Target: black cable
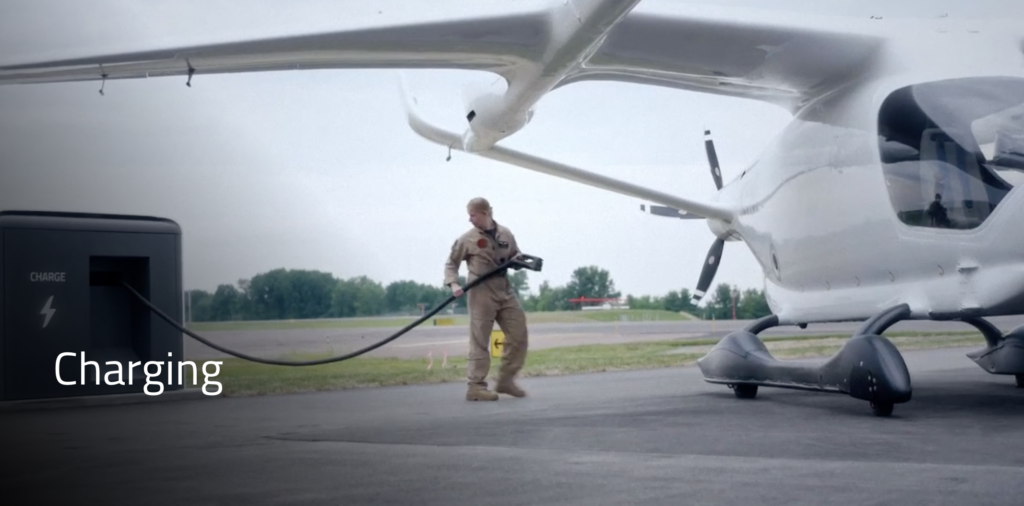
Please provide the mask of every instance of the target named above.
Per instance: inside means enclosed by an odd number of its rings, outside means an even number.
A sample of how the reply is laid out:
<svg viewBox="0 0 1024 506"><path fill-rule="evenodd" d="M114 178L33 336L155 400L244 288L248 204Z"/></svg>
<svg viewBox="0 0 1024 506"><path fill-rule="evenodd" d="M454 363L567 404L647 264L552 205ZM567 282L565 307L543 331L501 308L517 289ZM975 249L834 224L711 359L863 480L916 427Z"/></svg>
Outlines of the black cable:
<svg viewBox="0 0 1024 506"><path fill-rule="evenodd" d="M317 360L292 362L254 357L222 347L190 331L164 313L134 289L124 279L118 281L152 311L168 323L180 331L208 346L222 352L236 357L255 362L273 365L294 366L307 366L324 364L346 360L366 353L382 346L396 339L413 328L419 325L456 299L454 295L450 296L433 310L389 337L365 348L340 356ZM542 259L522 254L522 258L509 260L471 282L463 288L464 294L485 280L494 275L505 271L511 267L523 267L539 271L542 264Z"/></svg>

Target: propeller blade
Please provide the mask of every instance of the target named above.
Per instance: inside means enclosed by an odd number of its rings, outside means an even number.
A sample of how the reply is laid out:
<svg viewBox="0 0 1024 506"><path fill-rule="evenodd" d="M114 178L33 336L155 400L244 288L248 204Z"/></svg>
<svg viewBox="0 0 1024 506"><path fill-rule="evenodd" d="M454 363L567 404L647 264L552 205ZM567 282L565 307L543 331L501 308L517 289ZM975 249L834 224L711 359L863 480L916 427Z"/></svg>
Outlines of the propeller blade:
<svg viewBox="0 0 1024 506"><path fill-rule="evenodd" d="M691 299L695 303L701 299L707 292L715 276L723 251L725 241L722 239L716 239L709 251L695 291Z"/></svg>
<svg viewBox="0 0 1024 506"><path fill-rule="evenodd" d="M713 142L711 139L710 130L705 130L705 145L708 158L711 169L712 176L714 180L717 189L720 190L723 186L721 173L717 156Z"/></svg>
<svg viewBox="0 0 1024 506"><path fill-rule="evenodd" d="M673 218L688 219L704 219L703 217L687 213L671 207L656 205L649 205L641 204L640 207L642 211L646 211L653 215Z"/></svg>
<svg viewBox="0 0 1024 506"><path fill-rule="evenodd" d="M672 217L679 217L682 213L677 209L665 206L651 205L649 207L651 214L659 216ZM643 209L644 205L641 205L641 209Z"/></svg>

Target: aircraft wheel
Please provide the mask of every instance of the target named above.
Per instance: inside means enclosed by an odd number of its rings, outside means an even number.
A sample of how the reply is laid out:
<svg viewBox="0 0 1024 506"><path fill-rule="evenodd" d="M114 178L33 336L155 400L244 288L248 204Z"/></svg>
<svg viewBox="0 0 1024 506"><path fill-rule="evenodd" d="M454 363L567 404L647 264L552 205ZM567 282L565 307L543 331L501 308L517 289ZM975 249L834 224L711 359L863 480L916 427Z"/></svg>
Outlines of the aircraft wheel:
<svg viewBox="0 0 1024 506"><path fill-rule="evenodd" d="M1016 384L1017 388L1024 388L1024 374L1019 374L1015 375Z"/></svg>
<svg viewBox="0 0 1024 506"><path fill-rule="evenodd" d="M870 405L875 415L881 417L887 417L891 415L893 411L894 407L894 403L881 402L877 402L871 401Z"/></svg>
<svg viewBox="0 0 1024 506"><path fill-rule="evenodd" d="M755 398L758 390L758 385L744 384L738 384L733 387L735 396L742 399L750 399Z"/></svg>

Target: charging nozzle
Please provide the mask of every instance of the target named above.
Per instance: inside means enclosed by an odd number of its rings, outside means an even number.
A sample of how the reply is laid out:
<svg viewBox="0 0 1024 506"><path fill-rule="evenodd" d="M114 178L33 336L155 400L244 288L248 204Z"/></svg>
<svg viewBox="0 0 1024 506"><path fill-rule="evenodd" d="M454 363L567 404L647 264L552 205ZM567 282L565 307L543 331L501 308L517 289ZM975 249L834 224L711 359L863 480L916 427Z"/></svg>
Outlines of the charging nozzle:
<svg viewBox="0 0 1024 506"><path fill-rule="evenodd" d="M515 266L539 272L542 270L543 263L543 259L531 255L521 254L520 256L513 260Z"/></svg>

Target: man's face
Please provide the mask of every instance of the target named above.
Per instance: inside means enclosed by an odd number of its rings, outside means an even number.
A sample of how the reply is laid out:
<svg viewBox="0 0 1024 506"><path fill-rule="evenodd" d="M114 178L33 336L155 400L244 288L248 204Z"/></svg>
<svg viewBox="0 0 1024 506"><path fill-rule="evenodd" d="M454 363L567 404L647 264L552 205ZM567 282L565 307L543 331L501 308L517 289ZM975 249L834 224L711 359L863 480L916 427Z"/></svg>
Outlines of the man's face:
<svg viewBox="0 0 1024 506"><path fill-rule="evenodd" d="M469 220L473 225L475 227L481 229L486 229L486 227L489 223L489 218L487 214L477 210L470 209L468 210L469 216Z"/></svg>

